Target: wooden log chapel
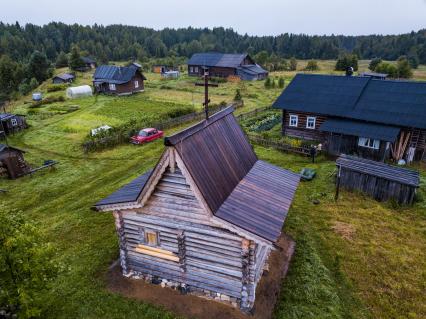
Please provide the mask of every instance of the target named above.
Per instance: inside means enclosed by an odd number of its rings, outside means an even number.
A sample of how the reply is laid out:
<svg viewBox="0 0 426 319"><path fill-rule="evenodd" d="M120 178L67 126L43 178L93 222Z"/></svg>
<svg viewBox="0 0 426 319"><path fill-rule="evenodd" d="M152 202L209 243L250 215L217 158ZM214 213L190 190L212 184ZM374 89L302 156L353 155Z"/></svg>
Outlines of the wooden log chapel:
<svg viewBox="0 0 426 319"><path fill-rule="evenodd" d="M341 155L336 162L338 170L336 196L338 196L338 188L341 186L349 190L358 190L367 194L380 201L394 200L401 204L411 204L414 199L416 191L420 183L419 172L404 168L393 166L383 163L347 155Z"/></svg>
<svg viewBox="0 0 426 319"><path fill-rule="evenodd" d="M256 287L268 262L269 255L280 236L284 222L300 179L299 175L259 160L237 122L230 107L191 127L165 139L166 149L154 169L142 175L110 196L98 202L94 207L99 211L113 211L120 245L120 256L122 271L125 276L140 278L195 294L229 303L244 310L250 310L254 304Z"/></svg>

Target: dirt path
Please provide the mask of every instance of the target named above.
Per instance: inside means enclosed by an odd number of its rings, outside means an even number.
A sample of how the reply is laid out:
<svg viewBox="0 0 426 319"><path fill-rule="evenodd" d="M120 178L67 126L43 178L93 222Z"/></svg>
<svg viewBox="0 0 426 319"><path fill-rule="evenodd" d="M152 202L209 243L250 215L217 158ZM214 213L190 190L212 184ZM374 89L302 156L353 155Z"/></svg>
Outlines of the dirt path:
<svg viewBox="0 0 426 319"><path fill-rule="evenodd" d="M107 286L110 291L123 295L129 298L145 301L145 302L161 306L177 315L188 318L209 319L221 318L232 319L267 319L271 318L279 293L282 281L288 270L291 258L294 252L295 244L293 240L287 235L282 235L278 242L279 249L275 250L271 255L269 261L269 273L263 276L256 290L256 301L252 311L254 315L246 315L230 306L214 301L205 299L191 295L183 295L178 291L167 288L161 288L161 286L147 283L142 280L129 279L122 276L120 267L117 262L107 274Z"/></svg>

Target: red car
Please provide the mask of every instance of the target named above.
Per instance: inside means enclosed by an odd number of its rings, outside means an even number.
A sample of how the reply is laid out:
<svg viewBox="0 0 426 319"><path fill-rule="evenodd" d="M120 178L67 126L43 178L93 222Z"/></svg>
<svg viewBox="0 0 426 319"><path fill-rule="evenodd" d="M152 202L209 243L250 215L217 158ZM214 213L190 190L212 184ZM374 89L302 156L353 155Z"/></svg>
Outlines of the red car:
<svg viewBox="0 0 426 319"><path fill-rule="evenodd" d="M131 137L131 143L136 144L141 144L145 143L150 142L159 138L163 137L163 131L158 130L154 128L145 128L140 131L137 135Z"/></svg>

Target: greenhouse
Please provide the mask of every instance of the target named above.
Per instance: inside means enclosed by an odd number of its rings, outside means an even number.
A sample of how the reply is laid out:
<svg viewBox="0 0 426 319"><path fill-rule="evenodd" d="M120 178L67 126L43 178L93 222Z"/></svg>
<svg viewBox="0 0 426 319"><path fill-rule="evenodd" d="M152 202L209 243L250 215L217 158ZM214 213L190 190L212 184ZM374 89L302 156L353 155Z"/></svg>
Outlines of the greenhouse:
<svg viewBox="0 0 426 319"><path fill-rule="evenodd" d="M71 99L78 98L88 96L92 96L92 91L91 87L87 85L82 85L84 86L72 87L71 87L66 90L66 94L68 98L73 98Z"/></svg>

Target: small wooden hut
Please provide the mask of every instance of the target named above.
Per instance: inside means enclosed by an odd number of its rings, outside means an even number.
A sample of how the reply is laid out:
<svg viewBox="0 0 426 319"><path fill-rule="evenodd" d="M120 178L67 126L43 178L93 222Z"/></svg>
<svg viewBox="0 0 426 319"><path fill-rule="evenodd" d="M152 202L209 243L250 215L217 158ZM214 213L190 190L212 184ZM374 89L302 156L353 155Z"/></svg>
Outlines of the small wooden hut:
<svg viewBox="0 0 426 319"><path fill-rule="evenodd" d="M15 179L26 174L30 169L30 168L25 161L23 155L25 152L19 149L5 145L6 144L0 144L0 175L7 175L11 179Z"/></svg>
<svg viewBox="0 0 426 319"><path fill-rule="evenodd" d="M375 199L380 201L395 200L401 204L412 204L416 191L420 183L419 172L412 170L394 166L383 163L347 155L342 155L335 161L338 168L337 185L337 190L341 186L349 190L359 190L371 196Z"/></svg>
<svg viewBox="0 0 426 319"><path fill-rule="evenodd" d="M259 160L233 115L233 108L228 108L193 126L165 139L166 148L156 167L96 204L95 208L100 211L113 211L120 244L120 257L123 274L178 288L190 293L227 302L247 311L254 305L256 287L262 276L263 270L267 267L269 254L280 236L283 225L300 179L299 175Z"/></svg>
<svg viewBox="0 0 426 319"><path fill-rule="evenodd" d="M1 139L6 135L13 134L28 127L25 117L26 116L7 113L0 113L0 139Z"/></svg>

